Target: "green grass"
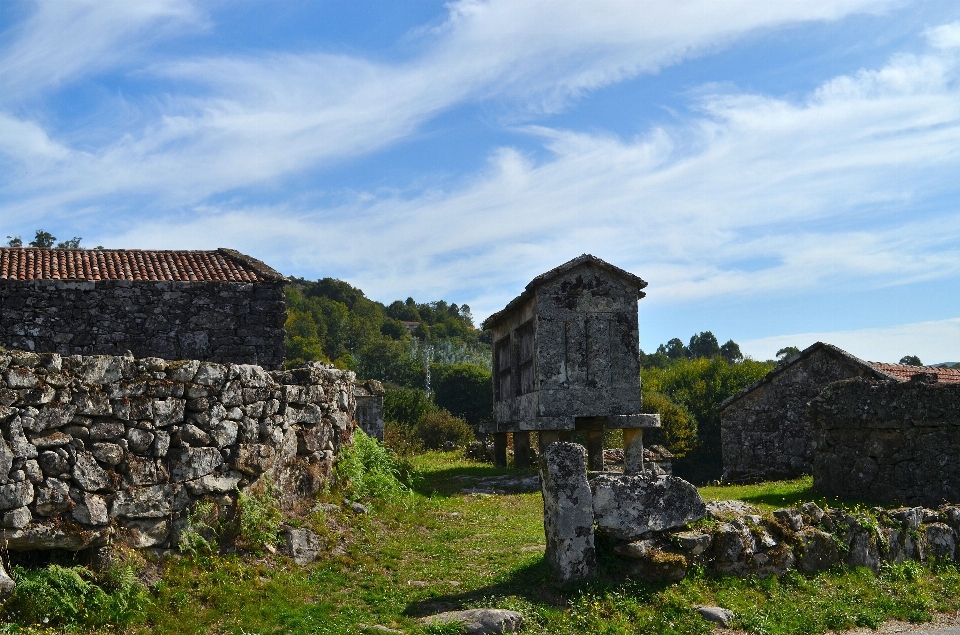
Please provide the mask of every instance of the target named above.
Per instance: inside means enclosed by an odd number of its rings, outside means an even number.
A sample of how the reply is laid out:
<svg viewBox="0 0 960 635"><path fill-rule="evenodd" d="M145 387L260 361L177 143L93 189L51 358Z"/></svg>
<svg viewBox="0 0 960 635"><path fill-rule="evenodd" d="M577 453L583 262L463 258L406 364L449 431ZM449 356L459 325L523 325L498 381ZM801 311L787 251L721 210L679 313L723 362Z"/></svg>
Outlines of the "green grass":
<svg viewBox="0 0 960 635"><path fill-rule="evenodd" d="M389 626L410 633L441 633L420 628L417 617L454 608L490 606L518 609L526 618L525 634L544 635L661 633L666 634L707 634L713 629L691 609L694 604L717 604L736 611L741 629L758 634L818 633L855 626L875 627L888 618L926 621L934 611L960 610L960 572L951 565L932 572L913 563L884 569L879 576L867 571L835 571L811 577L794 573L764 580L707 575L698 570L676 585L641 583L622 578L616 557L601 556L601 577L590 584L559 589L552 585L542 558L542 502L539 493L490 496L464 495L459 491L471 484L460 476L479 477L508 473L489 466L463 460L455 453L430 453L412 459L421 476L412 495L377 506L369 516L340 516L341 529L330 528L324 535L333 541L340 532L347 535L346 550L340 555L329 554L304 570L283 557L195 555L170 561L146 605L126 628L99 631L149 635L212 633L238 635L363 633L360 624ZM817 498L811 494L809 478L795 481L749 486L703 488L705 498L742 498L767 509ZM303 523L322 531L325 520L320 512ZM18 632L8 625L1 632Z"/></svg>

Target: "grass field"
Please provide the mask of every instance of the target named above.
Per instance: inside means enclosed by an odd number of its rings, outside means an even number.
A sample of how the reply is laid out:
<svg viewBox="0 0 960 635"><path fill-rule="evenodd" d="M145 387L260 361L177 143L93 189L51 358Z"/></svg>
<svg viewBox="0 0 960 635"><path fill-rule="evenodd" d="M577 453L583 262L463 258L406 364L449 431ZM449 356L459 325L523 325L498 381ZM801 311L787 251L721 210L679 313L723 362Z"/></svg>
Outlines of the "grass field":
<svg viewBox="0 0 960 635"><path fill-rule="evenodd" d="M420 475L415 492L399 504L380 505L367 515L337 514L326 520L321 512L307 522L319 529L325 527L332 549L341 533L347 539L311 567L301 568L281 556L220 555L178 558L165 565L160 582L126 630L110 627L88 632L120 632L149 634L218 633L234 635L364 633L364 626L381 625L411 633L442 633L422 630L416 617L454 608L487 606L516 609L526 617L525 634L708 633L712 627L690 608L696 604L718 604L736 611L740 627L751 633L816 633L853 626L877 626L890 617L923 622L934 612L960 609L960 572L951 565L933 572L913 563L884 569L878 577L866 570L828 573L809 578L795 573L763 580L708 576L697 570L677 584L646 584L623 579L614 560L601 560L601 578L589 584L560 590L551 585L543 561L542 503L539 494L463 495L460 490L470 485L469 478L505 473L489 466L465 461L455 453L430 453L414 459ZM703 488L706 499L739 498L769 509L813 499L809 479L752 486ZM18 632L18 626L6 625L3 632ZM34 627L20 632L54 632Z"/></svg>

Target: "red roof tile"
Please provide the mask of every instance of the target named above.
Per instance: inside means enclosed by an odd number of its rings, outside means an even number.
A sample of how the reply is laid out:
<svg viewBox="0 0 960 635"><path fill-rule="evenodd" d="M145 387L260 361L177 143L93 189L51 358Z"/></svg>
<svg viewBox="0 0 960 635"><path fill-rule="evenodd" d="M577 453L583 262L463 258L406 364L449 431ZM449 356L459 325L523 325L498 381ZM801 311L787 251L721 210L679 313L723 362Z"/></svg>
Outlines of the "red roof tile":
<svg viewBox="0 0 960 635"><path fill-rule="evenodd" d="M87 281L94 280L253 282L280 281L286 278L258 260L229 249L219 249L215 251L172 251L11 248L0 248L0 280L68 280Z"/></svg>
<svg viewBox="0 0 960 635"><path fill-rule="evenodd" d="M912 366L908 365L874 362L869 362L876 368L886 373L894 376L902 380L909 380L915 375L921 373L929 373L937 375L938 383L960 383L960 369L931 366Z"/></svg>

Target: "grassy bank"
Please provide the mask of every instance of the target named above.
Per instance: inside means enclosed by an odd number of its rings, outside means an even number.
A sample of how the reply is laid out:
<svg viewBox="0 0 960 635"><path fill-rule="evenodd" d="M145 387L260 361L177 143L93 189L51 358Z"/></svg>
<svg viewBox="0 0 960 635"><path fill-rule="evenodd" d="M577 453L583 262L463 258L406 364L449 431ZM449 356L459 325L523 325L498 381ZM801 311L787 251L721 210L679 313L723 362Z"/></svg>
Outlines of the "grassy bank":
<svg viewBox="0 0 960 635"><path fill-rule="evenodd" d="M960 573L951 565L934 572L912 563L884 569L878 577L867 571L833 572L809 578L795 573L764 580L708 576L696 571L679 584L645 584L622 579L615 561L601 561L602 577L592 584L566 589L553 588L543 563L542 505L539 493L489 496L460 494L473 478L503 473L485 465L465 461L453 453L431 453L414 459L420 476L414 493L394 504L377 505L369 515L320 511L304 522L327 532L329 553L305 570L280 556L200 556L176 559L162 568L162 578L125 632L146 634L215 633L242 635L282 633L363 633L363 625L382 625L411 633L422 633L416 617L460 607L494 606L519 610L527 620L524 633L549 634L708 633L712 628L690 608L695 604L717 604L735 610L744 629L752 633L816 633L853 626L877 626L889 617L923 622L934 612L960 609ZM769 509L813 499L809 479L756 486L703 488L704 498L740 498Z"/></svg>

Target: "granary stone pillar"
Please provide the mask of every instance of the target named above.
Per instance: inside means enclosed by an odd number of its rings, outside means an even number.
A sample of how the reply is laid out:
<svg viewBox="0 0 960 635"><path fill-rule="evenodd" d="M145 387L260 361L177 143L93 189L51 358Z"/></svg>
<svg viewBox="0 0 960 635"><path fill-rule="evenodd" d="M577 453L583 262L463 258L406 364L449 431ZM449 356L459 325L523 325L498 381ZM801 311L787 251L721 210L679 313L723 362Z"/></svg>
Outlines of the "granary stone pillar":
<svg viewBox="0 0 960 635"><path fill-rule="evenodd" d="M643 469L643 428L624 428L623 433L624 457L624 473L628 475L637 475L641 473Z"/></svg>
<svg viewBox="0 0 960 635"><path fill-rule="evenodd" d="M497 432L492 434L494 445L494 466L498 468L507 468L507 432Z"/></svg>
<svg viewBox="0 0 960 635"><path fill-rule="evenodd" d="M542 456L545 452L548 446L553 443L561 440L559 432L554 430L538 430L539 448L539 454Z"/></svg>
<svg viewBox="0 0 960 635"><path fill-rule="evenodd" d="M530 435L529 431L518 431L513 433L514 457L514 467L518 469L524 469L530 467Z"/></svg>

